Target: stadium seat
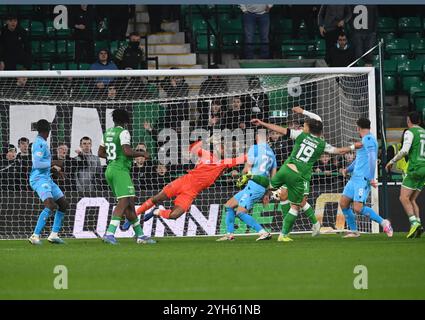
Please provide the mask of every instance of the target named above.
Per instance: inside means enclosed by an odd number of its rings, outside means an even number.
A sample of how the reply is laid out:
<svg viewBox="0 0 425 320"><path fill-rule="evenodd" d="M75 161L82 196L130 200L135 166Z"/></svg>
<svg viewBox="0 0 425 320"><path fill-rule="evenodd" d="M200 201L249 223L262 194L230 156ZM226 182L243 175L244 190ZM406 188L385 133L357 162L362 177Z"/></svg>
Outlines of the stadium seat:
<svg viewBox="0 0 425 320"><path fill-rule="evenodd" d="M75 57L75 42L72 40L67 40L66 43L66 47L67 55L68 59L74 59Z"/></svg>
<svg viewBox="0 0 425 320"><path fill-rule="evenodd" d="M297 56L295 57L302 56L308 56L308 52L307 45L303 44L286 44L282 45L282 56L285 57L291 58Z"/></svg>
<svg viewBox="0 0 425 320"><path fill-rule="evenodd" d="M219 17L219 27L222 34L235 33L243 33L243 26L242 19L241 17L232 19L230 15L222 14Z"/></svg>
<svg viewBox="0 0 425 320"><path fill-rule="evenodd" d="M34 10L34 6L32 5L20 5L14 10L15 12L17 11L20 18L24 17L28 17L33 15Z"/></svg>
<svg viewBox="0 0 425 320"><path fill-rule="evenodd" d="M40 57L43 59L50 59L56 55L56 44L54 40L49 40L47 41L41 41L40 44Z"/></svg>
<svg viewBox="0 0 425 320"><path fill-rule="evenodd" d="M81 63L79 64L78 65L78 70L89 70L90 66L90 64L86 63Z"/></svg>
<svg viewBox="0 0 425 320"><path fill-rule="evenodd" d="M417 39L422 37L420 36L422 36L420 32L416 32L414 33L405 33L401 35L401 38L410 40L413 39Z"/></svg>
<svg viewBox="0 0 425 320"><path fill-rule="evenodd" d="M28 32L30 31L30 20L26 19L22 20L19 20L19 25Z"/></svg>
<svg viewBox="0 0 425 320"><path fill-rule="evenodd" d="M417 96L424 95L425 97L425 82L418 82L420 83L415 84L410 87L409 97L411 102L414 102L415 97Z"/></svg>
<svg viewBox="0 0 425 320"><path fill-rule="evenodd" d="M51 64L51 70L67 70L67 64L65 63L53 63L55 64Z"/></svg>
<svg viewBox="0 0 425 320"><path fill-rule="evenodd" d="M421 18L417 17L400 17L398 21L398 29L400 33L408 33L421 32Z"/></svg>
<svg viewBox="0 0 425 320"><path fill-rule="evenodd" d="M275 33L292 34L292 19L282 18L281 19L273 21L272 19L271 24L272 33L273 32Z"/></svg>
<svg viewBox="0 0 425 320"><path fill-rule="evenodd" d="M408 55L410 51L410 43L408 39L404 39L398 38L397 39L393 39L386 42L385 47L386 52L392 57L398 55Z"/></svg>
<svg viewBox="0 0 425 320"><path fill-rule="evenodd" d="M424 58L425 56L425 39L421 38L422 39L414 39L410 40L410 48L411 50L414 54L416 58L421 57L419 58Z"/></svg>
<svg viewBox="0 0 425 320"><path fill-rule="evenodd" d="M226 51L236 51L240 49L241 49L243 42L243 34L224 34L223 37L223 49Z"/></svg>
<svg viewBox="0 0 425 320"><path fill-rule="evenodd" d="M384 60L384 75L393 76L397 75L397 74L398 68L397 70L398 65L398 61L394 59L392 60Z"/></svg>
<svg viewBox="0 0 425 320"><path fill-rule="evenodd" d="M70 62L69 64L68 62L68 70L77 70L79 69L79 65L78 64L74 62Z"/></svg>
<svg viewBox="0 0 425 320"><path fill-rule="evenodd" d="M191 28L191 29L194 34L198 33L202 33L206 32L209 26L207 22L207 21L205 21L204 17L200 15L192 15ZM210 25L214 30L217 30L217 26L215 20L216 19L210 18L208 21Z"/></svg>
<svg viewBox="0 0 425 320"><path fill-rule="evenodd" d="M377 26L379 34L380 33L395 33L397 30L397 22L394 18L388 17L380 17L378 20L378 26Z"/></svg>
<svg viewBox="0 0 425 320"><path fill-rule="evenodd" d="M316 57L319 58L324 58L326 53L326 44L325 39L319 38L318 41L317 39L315 44L316 50Z"/></svg>
<svg viewBox="0 0 425 320"><path fill-rule="evenodd" d="M122 41L116 40L115 41L111 41L110 44L110 50L113 55L114 55L119 48L126 43L126 41Z"/></svg>
<svg viewBox="0 0 425 320"><path fill-rule="evenodd" d="M101 41L97 40L99 41L95 41L94 46L96 57L98 52L98 51L102 49L107 48L108 50L110 49L109 42L105 40L99 40Z"/></svg>
<svg viewBox="0 0 425 320"><path fill-rule="evenodd" d="M46 33L44 23L40 21L31 20L31 36L34 37L40 37L45 36Z"/></svg>
<svg viewBox="0 0 425 320"><path fill-rule="evenodd" d="M415 60L409 60L405 61L400 61L398 65L398 71L400 75L401 79L401 89L405 92L410 92L410 88L421 81L422 75L423 62Z"/></svg>
<svg viewBox="0 0 425 320"><path fill-rule="evenodd" d="M385 75L384 78L384 89L386 94L395 94L397 91L397 80L395 76L391 75Z"/></svg>
<svg viewBox="0 0 425 320"><path fill-rule="evenodd" d="M31 43L32 55L35 57L33 58L37 58L40 53L40 42L36 40L32 40Z"/></svg>
<svg viewBox="0 0 425 320"><path fill-rule="evenodd" d="M207 50L208 42L207 35L205 34L198 34L196 37L196 42L197 52L206 52ZM216 40L214 35L210 35L210 49L215 49L217 45Z"/></svg>

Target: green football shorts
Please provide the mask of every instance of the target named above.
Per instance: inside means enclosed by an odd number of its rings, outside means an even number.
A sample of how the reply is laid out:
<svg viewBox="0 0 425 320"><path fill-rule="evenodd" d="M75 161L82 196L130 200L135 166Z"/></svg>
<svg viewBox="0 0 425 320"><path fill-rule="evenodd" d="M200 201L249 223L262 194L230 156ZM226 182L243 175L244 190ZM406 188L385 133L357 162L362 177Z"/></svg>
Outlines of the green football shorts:
<svg viewBox="0 0 425 320"><path fill-rule="evenodd" d="M299 173L295 172L286 165L283 165L276 174L271 180L271 186L274 188L278 188L284 185L287 187L288 193L288 200L292 203L298 205L302 203L305 193L309 189L309 185L308 181L304 180Z"/></svg>
<svg viewBox="0 0 425 320"><path fill-rule="evenodd" d="M114 195L117 199L128 197L135 197L135 190L130 174L128 170L111 167L107 167L105 174L106 180L112 191Z"/></svg>

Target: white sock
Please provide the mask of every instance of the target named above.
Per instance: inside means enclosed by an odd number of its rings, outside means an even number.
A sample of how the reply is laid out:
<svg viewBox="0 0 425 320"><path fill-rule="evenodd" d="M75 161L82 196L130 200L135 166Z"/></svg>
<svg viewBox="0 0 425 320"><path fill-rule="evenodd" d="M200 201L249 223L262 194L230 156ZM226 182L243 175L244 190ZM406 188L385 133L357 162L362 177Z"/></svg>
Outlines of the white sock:
<svg viewBox="0 0 425 320"><path fill-rule="evenodd" d="M268 232L264 229L261 229L259 232L259 234L265 233Z"/></svg>
<svg viewBox="0 0 425 320"><path fill-rule="evenodd" d="M58 233L56 232L51 232L50 237L53 238L57 238L58 237Z"/></svg>
<svg viewBox="0 0 425 320"><path fill-rule="evenodd" d="M34 234L31 236L38 239L39 237L39 235L35 234Z"/></svg>

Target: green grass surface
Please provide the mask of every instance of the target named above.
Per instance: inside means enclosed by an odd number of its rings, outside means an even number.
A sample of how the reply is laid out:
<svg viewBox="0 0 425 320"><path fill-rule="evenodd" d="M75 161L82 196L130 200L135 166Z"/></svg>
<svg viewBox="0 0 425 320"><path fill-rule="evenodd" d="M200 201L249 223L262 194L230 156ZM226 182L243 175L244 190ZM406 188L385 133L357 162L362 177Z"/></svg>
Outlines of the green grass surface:
<svg viewBox="0 0 425 320"><path fill-rule="evenodd" d="M121 240L118 246L105 245L99 240L69 240L66 246L51 245L46 241L39 247L32 246L26 241L0 241L0 299L375 299L379 298L400 299L425 299L425 239L405 239L405 234L396 234L391 239L381 235L364 235L357 239L343 239L338 235L323 235L315 239L308 235L294 236L294 243L278 243L276 235L271 241L255 242L255 237L239 237L233 242L215 242L215 238L170 238L160 239L157 245L138 245L129 239ZM54 290L53 281L56 276L53 272L55 265L65 265L68 269L68 290ZM354 290L353 281L356 276L353 272L355 265L365 265L368 270L368 290Z"/></svg>

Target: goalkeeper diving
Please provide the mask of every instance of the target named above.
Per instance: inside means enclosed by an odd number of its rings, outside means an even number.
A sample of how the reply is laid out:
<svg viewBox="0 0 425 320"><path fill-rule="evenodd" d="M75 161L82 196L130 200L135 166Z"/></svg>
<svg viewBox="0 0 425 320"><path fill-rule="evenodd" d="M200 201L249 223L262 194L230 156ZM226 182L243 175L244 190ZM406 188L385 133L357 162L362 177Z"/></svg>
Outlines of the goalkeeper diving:
<svg viewBox="0 0 425 320"><path fill-rule="evenodd" d="M220 159L218 155L202 148L202 141L198 141L189 146L189 152L196 155L199 158L196 167L192 170L168 184L157 194L143 203L136 211L137 215L144 214L144 222L150 219L154 216L158 216L167 219L176 219L189 210L193 202L202 191L213 185L225 170L244 163L246 159L246 154L233 158ZM171 209L162 209L156 208L145 214L145 212L154 207L174 197L174 207ZM126 230L130 227L126 221L120 229Z"/></svg>

